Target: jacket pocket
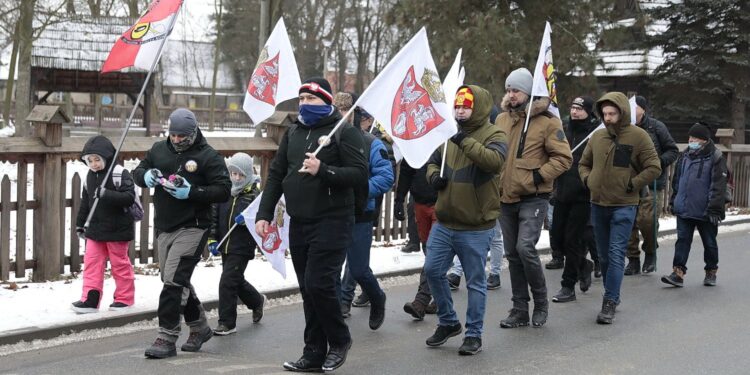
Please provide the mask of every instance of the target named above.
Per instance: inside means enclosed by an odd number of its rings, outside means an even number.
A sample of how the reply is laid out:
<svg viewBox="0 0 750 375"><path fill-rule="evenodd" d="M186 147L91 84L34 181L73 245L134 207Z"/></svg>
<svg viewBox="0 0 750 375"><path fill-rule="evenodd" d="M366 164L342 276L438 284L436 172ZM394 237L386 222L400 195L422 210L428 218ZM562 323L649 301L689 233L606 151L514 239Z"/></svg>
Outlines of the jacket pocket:
<svg viewBox="0 0 750 375"><path fill-rule="evenodd" d="M616 144L613 162L613 167L629 168L633 151L633 146L625 144Z"/></svg>
<svg viewBox="0 0 750 375"><path fill-rule="evenodd" d="M511 184L512 194L520 196L535 193L536 189L533 178L533 170L541 168L541 160L533 159L516 159L514 163L513 173L510 177L513 179Z"/></svg>

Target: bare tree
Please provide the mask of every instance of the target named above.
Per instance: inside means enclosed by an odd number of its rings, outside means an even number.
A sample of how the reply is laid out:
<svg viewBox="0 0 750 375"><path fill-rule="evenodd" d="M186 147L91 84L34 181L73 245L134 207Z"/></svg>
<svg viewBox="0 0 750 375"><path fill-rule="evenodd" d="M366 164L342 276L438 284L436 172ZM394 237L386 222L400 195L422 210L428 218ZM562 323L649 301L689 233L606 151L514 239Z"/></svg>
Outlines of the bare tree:
<svg viewBox="0 0 750 375"><path fill-rule="evenodd" d="M221 40L222 33L218 31L221 30L221 20L223 12L223 0L218 0L218 3L215 8L216 13L216 30L217 30L214 49L213 64L212 81L210 103L209 130L214 131L215 112L216 102L216 96L217 76L220 62Z"/></svg>

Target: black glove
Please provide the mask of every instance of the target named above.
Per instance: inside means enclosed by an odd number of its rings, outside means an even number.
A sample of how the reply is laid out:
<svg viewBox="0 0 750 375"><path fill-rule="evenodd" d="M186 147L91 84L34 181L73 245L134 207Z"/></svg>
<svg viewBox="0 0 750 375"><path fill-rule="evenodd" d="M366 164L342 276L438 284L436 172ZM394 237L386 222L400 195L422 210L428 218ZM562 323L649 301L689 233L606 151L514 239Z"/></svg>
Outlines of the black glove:
<svg viewBox="0 0 750 375"><path fill-rule="evenodd" d="M537 187L545 182L543 178L539 172L539 169L534 169L532 172L533 176L533 180L535 187Z"/></svg>
<svg viewBox="0 0 750 375"><path fill-rule="evenodd" d="M402 201L398 200L394 201L394 216L398 221L403 221L407 218L405 217L404 202Z"/></svg>
<svg viewBox="0 0 750 375"><path fill-rule="evenodd" d="M77 227L76 229L76 233L80 240L85 240L85 229L82 227Z"/></svg>
<svg viewBox="0 0 750 375"><path fill-rule="evenodd" d="M460 146L462 141L463 141L466 136L466 134L464 131L460 130L455 135L450 138L451 141L457 145Z"/></svg>
<svg viewBox="0 0 750 375"><path fill-rule="evenodd" d="M448 183L448 179L443 177L440 177L439 173L435 173L431 176L430 181L430 183L434 190L438 191L442 190L446 187Z"/></svg>
<svg viewBox="0 0 750 375"><path fill-rule="evenodd" d="M627 190L626 188L626 193L632 193L634 191L634 187L632 183L632 180L629 180L628 183Z"/></svg>
<svg viewBox="0 0 750 375"><path fill-rule="evenodd" d="M718 225L721 220L719 215L713 214L709 214L708 217L710 223L715 226L719 226Z"/></svg>

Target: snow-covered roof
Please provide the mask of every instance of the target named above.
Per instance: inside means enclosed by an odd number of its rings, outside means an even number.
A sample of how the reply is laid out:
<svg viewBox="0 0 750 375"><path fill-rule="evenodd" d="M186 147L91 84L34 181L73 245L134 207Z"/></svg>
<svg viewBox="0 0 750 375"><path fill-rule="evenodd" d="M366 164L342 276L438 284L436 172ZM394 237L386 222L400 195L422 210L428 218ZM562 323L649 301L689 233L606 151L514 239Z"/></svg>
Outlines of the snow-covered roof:
<svg viewBox="0 0 750 375"><path fill-rule="evenodd" d="M654 70L664 63L664 57L662 48L655 48L650 50L634 50L612 51L604 51L598 52L598 56L601 60L602 64L598 65L594 72L594 76L603 77L611 76L618 77L627 76L650 75L654 72Z"/></svg>

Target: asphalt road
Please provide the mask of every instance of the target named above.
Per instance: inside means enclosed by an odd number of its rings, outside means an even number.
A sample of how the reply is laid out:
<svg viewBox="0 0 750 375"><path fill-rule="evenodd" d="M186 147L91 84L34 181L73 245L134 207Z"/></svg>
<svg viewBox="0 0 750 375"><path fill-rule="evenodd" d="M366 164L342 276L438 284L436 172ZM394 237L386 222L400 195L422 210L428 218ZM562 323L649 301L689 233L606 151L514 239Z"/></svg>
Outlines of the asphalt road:
<svg viewBox="0 0 750 375"><path fill-rule="evenodd" d="M489 374L508 373L533 374L750 374L750 329L747 321L750 317L750 292L747 271L750 260L750 232L746 231L720 234L720 267L717 287L711 288L702 286L702 247L696 237L684 289L669 287L659 281L660 275L670 270L674 241L662 241L658 272L654 275L626 277L615 324L610 326L596 325L595 319L601 305L601 282L597 279L588 293L578 293L578 301L564 304L551 304L549 322L542 328L499 329L498 324L511 306L508 274L504 270L501 289L489 292L485 319L484 352L472 357L462 357L456 354L462 338L453 338L440 348L429 348L423 343L435 328L436 316L428 316L423 322L415 322L401 310L403 303L412 298L416 288L414 284L388 288L387 322L376 332L366 327L369 309L353 308L353 316L347 319L355 342L346 363L336 374ZM237 335L212 338L199 353L179 353L176 357L163 360L145 360L143 352L156 336L152 330L0 357L0 374L128 374L141 373L178 374L289 374L280 367L284 361L297 359L301 353L303 320L300 304L269 309L260 324L252 324L249 314L240 316ZM559 289L560 270L546 272L550 296ZM463 288L453 294L462 322L465 311L466 292ZM184 333L177 346L184 341Z"/></svg>

